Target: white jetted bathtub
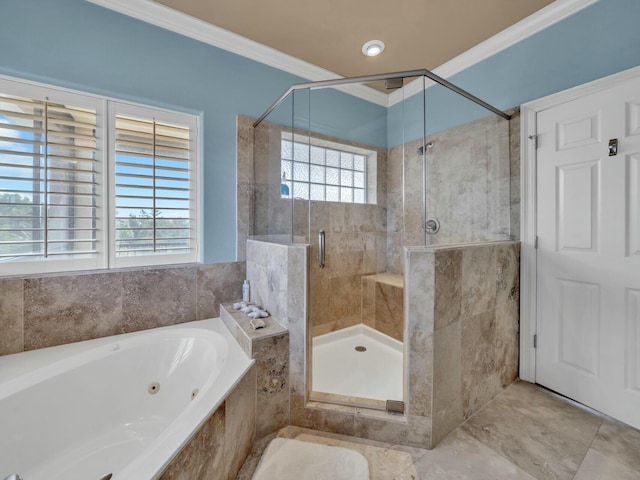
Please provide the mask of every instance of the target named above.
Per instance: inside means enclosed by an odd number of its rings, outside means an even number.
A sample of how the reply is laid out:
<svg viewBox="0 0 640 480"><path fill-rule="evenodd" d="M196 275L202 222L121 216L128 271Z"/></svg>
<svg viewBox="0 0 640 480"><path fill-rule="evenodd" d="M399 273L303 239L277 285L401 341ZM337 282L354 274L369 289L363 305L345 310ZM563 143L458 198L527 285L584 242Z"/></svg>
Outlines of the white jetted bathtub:
<svg viewBox="0 0 640 480"><path fill-rule="evenodd" d="M216 318L129 334L121 335L0 357L0 480L17 473L24 480L98 480L112 476L112 480L149 480L158 478L164 469L197 430L218 407L254 362L242 350L220 319Z"/></svg>

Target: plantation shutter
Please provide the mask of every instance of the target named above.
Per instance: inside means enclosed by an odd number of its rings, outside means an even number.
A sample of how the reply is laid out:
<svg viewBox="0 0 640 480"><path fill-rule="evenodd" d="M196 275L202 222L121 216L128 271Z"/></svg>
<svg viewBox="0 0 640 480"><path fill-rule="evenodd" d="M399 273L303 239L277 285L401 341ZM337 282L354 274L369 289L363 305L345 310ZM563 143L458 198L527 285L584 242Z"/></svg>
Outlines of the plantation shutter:
<svg viewBox="0 0 640 480"><path fill-rule="evenodd" d="M195 189L195 126L189 122L167 122L135 115L115 114L115 258L147 255L177 255L192 254L194 261L196 252Z"/></svg>
<svg viewBox="0 0 640 480"><path fill-rule="evenodd" d="M99 168L97 164L98 142L96 135L97 113L94 109L15 96L0 94L0 262L35 260L61 260L95 258L100 248L97 233Z"/></svg>

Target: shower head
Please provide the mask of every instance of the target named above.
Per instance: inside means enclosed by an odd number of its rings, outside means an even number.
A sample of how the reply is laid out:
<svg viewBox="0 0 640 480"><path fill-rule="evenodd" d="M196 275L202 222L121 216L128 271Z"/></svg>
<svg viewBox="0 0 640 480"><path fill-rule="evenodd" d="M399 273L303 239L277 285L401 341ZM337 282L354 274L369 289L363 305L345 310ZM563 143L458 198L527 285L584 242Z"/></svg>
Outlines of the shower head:
<svg viewBox="0 0 640 480"><path fill-rule="evenodd" d="M425 147L428 149L434 148L433 147L435 142L431 141L422 146L420 146L417 150L417 154L421 156L424 155L424 151Z"/></svg>

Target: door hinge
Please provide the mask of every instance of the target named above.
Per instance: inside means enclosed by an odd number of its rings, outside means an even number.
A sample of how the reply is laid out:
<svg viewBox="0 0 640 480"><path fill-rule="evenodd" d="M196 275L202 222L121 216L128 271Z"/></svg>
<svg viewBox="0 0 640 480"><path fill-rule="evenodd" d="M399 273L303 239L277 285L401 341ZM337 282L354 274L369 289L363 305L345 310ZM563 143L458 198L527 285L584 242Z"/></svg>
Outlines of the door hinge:
<svg viewBox="0 0 640 480"><path fill-rule="evenodd" d="M533 348L536 349L537 347L537 334L534 334L533 339Z"/></svg>
<svg viewBox="0 0 640 480"><path fill-rule="evenodd" d="M536 149L538 149L538 139L539 135L535 134L536 135L529 135L528 138L533 141L535 150Z"/></svg>
<svg viewBox="0 0 640 480"><path fill-rule="evenodd" d="M538 249L538 241L539 237L537 236L536 235L534 242L534 249Z"/></svg>

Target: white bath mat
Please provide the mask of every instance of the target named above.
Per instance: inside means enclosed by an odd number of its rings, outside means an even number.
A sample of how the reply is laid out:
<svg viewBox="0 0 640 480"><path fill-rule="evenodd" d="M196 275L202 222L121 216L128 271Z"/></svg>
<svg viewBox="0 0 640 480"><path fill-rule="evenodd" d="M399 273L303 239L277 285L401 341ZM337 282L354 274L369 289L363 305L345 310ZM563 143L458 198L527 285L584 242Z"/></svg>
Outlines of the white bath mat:
<svg viewBox="0 0 640 480"><path fill-rule="evenodd" d="M252 480L369 480L369 472L368 463L364 456L358 452L346 448L329 446L314 443L282 438L276 438L270 442L264 452Z"/></svg>

